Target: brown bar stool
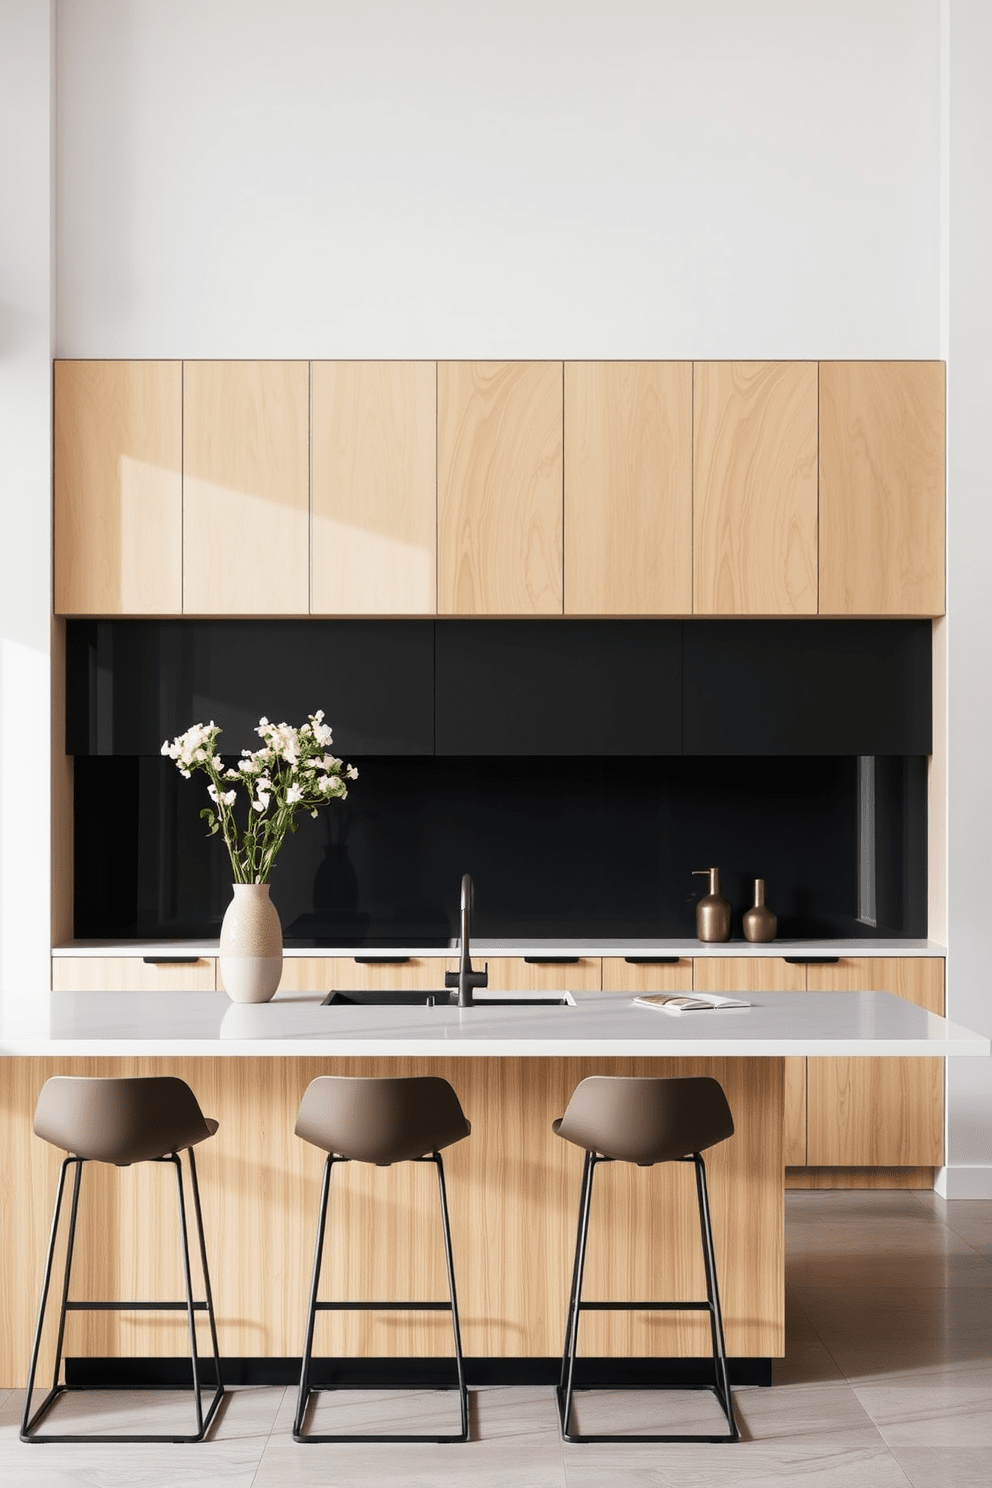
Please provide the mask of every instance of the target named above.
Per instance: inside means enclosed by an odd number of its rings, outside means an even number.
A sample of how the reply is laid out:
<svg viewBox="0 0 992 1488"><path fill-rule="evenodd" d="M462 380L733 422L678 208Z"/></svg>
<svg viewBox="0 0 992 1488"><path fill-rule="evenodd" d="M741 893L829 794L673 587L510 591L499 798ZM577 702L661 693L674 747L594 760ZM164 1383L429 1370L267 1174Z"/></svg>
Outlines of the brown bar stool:
<svg viewBox="0 0 992 1488"><path fill-rule="evenodd" d="M26 1442L194 1442L203 1440L224 1395L193 1147L217 1131L218 1122L204 1117L190 1088L177 1077L95 1078L58 1076L48 1079L39 1094L34 1123L36 1135L69 1153L61 1167L27 1386L20 1438ZM196 1433L191 1435L105 1434L40 1434L35 1428L56 1399L71 1387L59 1383L67 1313L74 1311L146 1311L186 1311L189 1326ZM169 1163L175 1167L186 1297L184 1301L73 1301L68 1297L83 1166L90 1160L122 1167L141 1162ZM32 1416L31 1405L67 1173L71 1165L75 1168L52 1387ZM194 1212L206 1301L193 1300L182 1163L178 1153L187 1149ZM205 1416L203 1411L194 1312L205 1310L209 1319L216 1389Z"/></svg>
<svg viewBox="0 0 992 1488"><path fill-rule="evenodd" d="M554 1133L586 1150L580 1201L577 1241L560 1380L557 1392L562 1436L568 1442L613 1441L735 1441L739 1439L728 1375L702 1151L732 1136L735 1127L723 1088L709 1077L657 1078L593 1076L578 1083L563 1117L553 1122ZM704 1311L709 1312L715 1383L691 1387L714 1392L728 1423L726 1435L589 1435L569 1432L574 1396L579 1316L581 1311ZM707 1296L707 1301L582 1302L581 1293L594 1173L599 1162L623 1161L643 1166L672 1161L694 1163Z"/></svg>
<svg viewBox="0 0 992 1488"><path fill-rule="evenodd" d="M297 1136L328 1153L323 1177L297 1409L292 1437L298 1442L411 1441L455 1442L468 1440L468 1409L451 1247L451 1237L441 1150L469 1135L471 1129L451 1085L435 1076L383 1078L324 1076L314 1080L303 1095L295 1130ZM314 1328L317 1311L370 1310L450 1311L452 1319L457 1386L460 1402L460 1432L451 1435L365 1434L304 1434L303 1426L310 1395L328 1387L310 1385ZM334 1164L350 1161L386 1166L405 1161L428 1162L436 1166L450 1297L450 1302L396 1301L374 1302L317 1301L331 1173Z"/></svg>

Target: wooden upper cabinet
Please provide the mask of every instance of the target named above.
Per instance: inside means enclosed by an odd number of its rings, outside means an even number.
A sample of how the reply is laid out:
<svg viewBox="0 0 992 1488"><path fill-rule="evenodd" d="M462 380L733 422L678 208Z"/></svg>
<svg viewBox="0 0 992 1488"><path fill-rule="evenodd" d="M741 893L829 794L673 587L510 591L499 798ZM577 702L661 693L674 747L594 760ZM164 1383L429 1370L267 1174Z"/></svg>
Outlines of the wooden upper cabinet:
<svg viewBox="0 0 992 1488"><path fill-rule="evenodd" d="M943 1060L924 1058L843 1058L812 1057L808 1058L808 1162L815 1166L935 1166L943 1162ZM886 990L940 1015L944 1009L944 961L936 958L858 958L843 958L835 965L807 966L809 992L849 990Z"/></svg>
<svg viewBox="0 0 992 1488"><path fill-rule="evenodd" d="M564 612L575 615L689 615L692 610L692 364L688 362L568 362L564 368L564 510Z"/></svg>
<svg viewBox="0 0 992 1488"><path fill-rule="evenodd" d="M182 605L182 367L180 362L114 361L56 361L54 372L55 476L55 612L70 615L181 614Z"/></svg>
<svg viewBox="0 0 992 1488"><path fill-rule="evenodd" d="M943 362L823 362L820 368L820 611L824 614L936 616L944 612L945 379Z"/></svg>
<svg viewBox="0 0 992 1488"><path fill-rule="evenodd" d="M309 367L307 362L185 362L183 406L184 412L183 513L184 613L203 615L307 615L309 608Z"/></svg>
<svg viewBox="0 0 992 1488"><path fill-rule="evenodd" d="M560 615L562 611L562 364L558 362L441 362L438 366L438 613L449 615Z"/></svg>
<svg viewBox="0 0 992 1488"><path fill-rule="evenodd" d="M813 362L701 362L694 365L694 613L702 615L796 615L817 613L817 364Z"/></svg>
<svg viewBox="0 0 992 1488"><path fill-rule="evenodd" d="M311 610L321 615L423 615L436 613L436 366L434 362L316 362L311 365L312 531Z"/></svg>

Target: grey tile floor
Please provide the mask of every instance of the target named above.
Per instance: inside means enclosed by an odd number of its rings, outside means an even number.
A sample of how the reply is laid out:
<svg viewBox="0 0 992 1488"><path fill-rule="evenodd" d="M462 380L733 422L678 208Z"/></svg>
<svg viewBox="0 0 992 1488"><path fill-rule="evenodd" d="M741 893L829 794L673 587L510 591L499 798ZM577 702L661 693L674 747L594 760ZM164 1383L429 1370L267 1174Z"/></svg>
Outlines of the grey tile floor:
<svg viewBox="0 0 992 1488"><path fill-rule="evenodd" d="M971 1488L988 1483L992 1441L992 1202L943 1201L931 1193L809 1193L787 1196L787 1354L770 1389L740 1389L735 1394L745 1440L736 1445L561 1445L550 1389L494 1387L472 1392L472 1440L466 1445L297 1446L290 1438L294 1392L275 1388L232 1391L208 1443L198 1446L22 1445L17 1439L21 1392L0 1393L0 1481L8 1488L159 1488L267 1488L310 1485L495 1488L721 1488L722 1484L815 1488ZM713 1408L707 1397L591 1392L580 1401L585 1429L670 1429L666 1423L700 1423ZM318 1404L315 1429L331 1410L343 1429L386 1429L386 1421L424 1431L435 1418L444 1430L454 1417L450 1395L361 1393ZM160 1429L188 1418L188 1403L164 1391L123 1398L94 1391L65 1404L93 1430L107 1429L127 1412L127 1429Z"/></svg>

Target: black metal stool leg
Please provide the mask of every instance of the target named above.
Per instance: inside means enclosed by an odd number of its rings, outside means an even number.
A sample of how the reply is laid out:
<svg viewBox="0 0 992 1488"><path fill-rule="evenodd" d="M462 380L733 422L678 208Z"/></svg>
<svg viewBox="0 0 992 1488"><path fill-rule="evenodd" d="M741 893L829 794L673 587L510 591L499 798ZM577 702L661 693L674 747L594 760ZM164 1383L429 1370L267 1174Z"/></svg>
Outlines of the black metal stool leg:
<svg viewBox="0 0 992 1488"><path fill-rule="evenodd" d="M728 1440L738 1440L740 1435L736 1420L730 1384L719 1295L704 1161L701 1154L696 1153L693 1158L695 1170L702 1246L706 1279L715 1375L715 1393L726 1418L730 1434Z"/></svg>
<svg viewBox="0 0 992 1488"><path fill-rule="evenodd" d="M437 1152L432 1159L436 1163L450 1300L460 1408L461 1431L458 1436L450 1439L466 1441L469 1433L468 1398L464 1369L460 1324L457 1302L449 1216L442 1158Z"/></svg>
<svg viewBox="0 0 992 1488"><path fill-rule="evenodd" d="M407 1442L426 1441L443 1443L467 1441L469 1432L468 1401L455 1282L450 1226L442 1159L439 1152L411 1161L435 1163L438 1177L439 1197L449 1290L449 1302L392 1301L374 1302L318 1301L318 1293L325 1237L331 1167L334 1163L350 1160L329 1154L325 1164L319 1212L296 1415L293 1430L293 1440L303 1444L338 1442ZM451 1311L455 1360L460 1408L460 1432L453 1434L412 1434L304 1433L303 1427L310 1396L321 1389L311 1384L312 1354L316 1314L321 1310L340 1311L356 1310Z"/></svg>
<svg viewBox="0 0 992 1488"><path fill-rule="evenodd" d="M204 1439L225 1393L221 1381L219 1353L194 1160L191 1148L189 1153L198 1239L206 1292L206 1302L194 1301L181 1159L177 1153L151 1160L174 1166L176 1174L180 1236L186 1297L182 1302L112 1302L98 1301L70 1302L69 1293L77 1223L82 1170L85 1159L69 1156L63 1163L54 1208L52 1228L27 1385L21 1440L29 1443L142 1442L193 1443ZM98 1311L185 1311L189 1326L194 1399L197 1431L191 1435L130 1433L126 1434L37 1433L36 1427L56 1398L70 1389L60 1381L67 1312L71 1310ZM34 1415L29 1414L49 1292L66 1174L70 1164L76 1164L76 1169L70 1213L58 1333L56 1343L52 1388ZM210 1324L217 1389L205 1417L202 1408L195 1316L197 1310L207 1310Z"/></svg>
<svg viewBox="0 0 992 1488"><path fill-rule="evenodd" d="M23 1442L33 1440L31 1434L54 1401L64 1390L59 1381L72 1257L83 1160L69 1156L63 1161L56 1193L49 1244L26 1389L20 1437ZM30 1411L50 1287L66 1178L70 1164L75 1164L75 1170L63 1281L59 1326L53 1374L52 1387L35 1413L31 1415Z"/></svg>
<svg viewBox="0 0 992 1488"><path fill-rule="evenodd" d="M319 1208L315 1248L302 1358L297 1410L293 1428L293 1439L299 1442L307 1440L302 1431L304 1419L311 1391L310 1375L318 1293L326 1226L326 1219L331 1171L336 1159L329 1154L325 1162Z"/></svg>
<svg viewBox="0 0 992 1488"><path fill-rule="evenodd" d="M568 1433L574 1394L574 1374L576 1358L582 1283L586 1252L593 1180L597 1158L593 1152L587 1152L584 1166L580 1198L576 1245L572 1284L566 1326L566 1336L560 1379L557 1389L559 1416L563 1438L568 1442L576 1439Z"/></svg>
<svg viewBox="0 0 992 1488"><path fill-rule="evenodd" d="M205 1419L203 1414L195 1317L196 1305L193 1293L182 1164L180 1156L174 1153L169 1160L176 1168L179 1226L186 1297L186 1305L190 1342L193 1396L197 1430L194 1435L172 1437L174 1442L193 1442L202 1441L225 1393L220 1383L220 1370L214 1333L214 1364L217 1388ZM205 1251L202 1230L202 1216L197 1202L195 1207L201 1256L206 1277ZM207 1277L206 1282L207 1311L212 1326L212 1301ZM192 1162L192 1150L188 1156Z"/></svg>
<svg viewBox="0 0 992 1488"><path fill-rule="evenodd" d="M703 1159L699 1153L680 1160L694 1163L707 1296L707 1301L640 1301L627 1303L604 1301L582 1302L581 1291L590 1216L593 1173L597 1162L611 1160L587 1151L580 1200L576 1253L560 1382L557 1391L562 1437L568 1443L607 1442L726 1442L739 1440L740 1434L734 1414L720 1307ZM574 1378L580 1313L585 1310L610 1311L661 1311L674 1312L705 1311L709 1314L713 1355L715 1385L687 1386L661 1384L650 1388L663 1391L675 1389L703 1389L715 1395L727 1422L728 1433L644 1434L584 1434L569 1430L573 1408L575 1388Z"/></svg>
<svg viewBox="0 0 992 1488"><path fill-rule="evenodd" d="M217 1390L223 1392L218 1336L211 1283L207 1258L200 1197L194 1149L190 1148L187 1152L189 1164L196 1226L204 1287L204 1294L212 1347L212 1352L215 1370L215 1383ZM207 1427L219 1401L219 1398L208 1410Z"/></svg>

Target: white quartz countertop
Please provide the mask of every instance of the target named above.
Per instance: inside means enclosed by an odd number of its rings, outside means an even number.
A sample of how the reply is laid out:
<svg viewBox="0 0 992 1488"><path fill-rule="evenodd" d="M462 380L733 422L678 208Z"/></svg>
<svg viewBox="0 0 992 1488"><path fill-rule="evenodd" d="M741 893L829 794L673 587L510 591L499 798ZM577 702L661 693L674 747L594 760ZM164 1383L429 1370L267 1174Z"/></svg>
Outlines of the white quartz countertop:
<svg viewBox="0 0 992 1488"><path fill-rule="evenodd" d="M949 1055L988 1056L990 1040L883 991L739 993L749 1007L672 1015L636 1005L626 993L574 992L574 1006L478 1006L464 1011L452 1006L322 1007L319 995L286 993L263 1005L238 1005L216 992L96 992L51 994L46 1029L0 1029L0 1054L26 1056L201 1056L556 1057L774 1057L796 1055L943 1057Z"/></svg>
<svg viewBox="0 0 992 1488"><path fill-rule="evenodd" d="M711 944L694 939L555 939L529 940L472 938L472 956L479 959L488 956L524 957L528 956L677 957L723 956L766 957L943 957L947 950L942 944L922 939L875 938L807 940L778 939L766 944L753 944L740 939ZM55 957L215 957L220 953L218 940L175 941L71 940L52 949ZM459 943L456 939L446 947L285 947L285 957L382 958L448 958L458 954Z"/></svg>

